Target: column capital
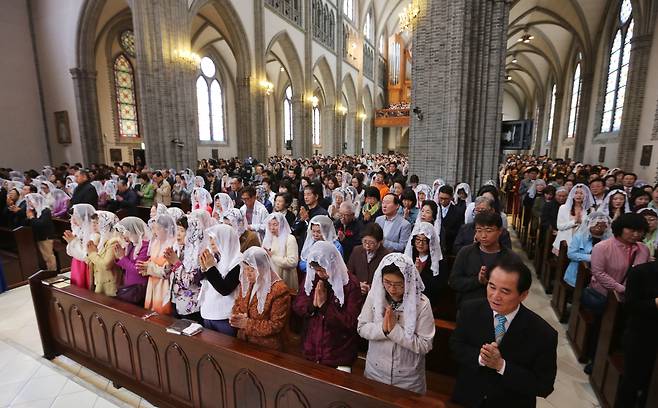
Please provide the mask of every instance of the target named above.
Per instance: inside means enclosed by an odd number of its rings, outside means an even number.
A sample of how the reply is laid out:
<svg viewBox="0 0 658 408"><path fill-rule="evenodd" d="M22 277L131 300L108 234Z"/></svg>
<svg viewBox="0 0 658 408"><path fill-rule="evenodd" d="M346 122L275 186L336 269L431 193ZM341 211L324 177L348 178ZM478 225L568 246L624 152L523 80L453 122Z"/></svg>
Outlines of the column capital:
<svg viewBox="0 0 658 408"><path fill-rule="evenodd" d="M97 75L97 71L95 70L89 70L82 68L74 67L76 68L71 68L69 71L73 79L96 79Z"/></svg>

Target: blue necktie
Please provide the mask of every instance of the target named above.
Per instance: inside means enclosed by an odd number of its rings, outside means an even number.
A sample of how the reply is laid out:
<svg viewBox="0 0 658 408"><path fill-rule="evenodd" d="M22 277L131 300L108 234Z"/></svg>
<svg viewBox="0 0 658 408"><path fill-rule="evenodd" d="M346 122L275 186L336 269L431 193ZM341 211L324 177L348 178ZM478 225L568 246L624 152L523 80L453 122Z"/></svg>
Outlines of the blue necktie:
<svg viewBox="0 0 658 408"><path fill-rule="evenodd" d="M505 324L507 321L506 317L504 315L496 314L495 317L498 323L495 327L495 339L497 344L500 345L502 339L505 334L506 330L505 328Z"/></svg>

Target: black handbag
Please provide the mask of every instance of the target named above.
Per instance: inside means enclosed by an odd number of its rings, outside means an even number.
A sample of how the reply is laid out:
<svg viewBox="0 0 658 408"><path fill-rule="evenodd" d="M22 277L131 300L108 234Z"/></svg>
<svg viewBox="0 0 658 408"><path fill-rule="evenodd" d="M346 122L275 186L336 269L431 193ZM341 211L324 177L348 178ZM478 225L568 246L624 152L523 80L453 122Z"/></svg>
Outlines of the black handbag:
<svg viewBox="0 0 658 408"><path fill-rule="evenodd" d="M119 288L117 291L116 298L129 303L144 307L145 298L146 294L146 284L134 284Z"/></svg>

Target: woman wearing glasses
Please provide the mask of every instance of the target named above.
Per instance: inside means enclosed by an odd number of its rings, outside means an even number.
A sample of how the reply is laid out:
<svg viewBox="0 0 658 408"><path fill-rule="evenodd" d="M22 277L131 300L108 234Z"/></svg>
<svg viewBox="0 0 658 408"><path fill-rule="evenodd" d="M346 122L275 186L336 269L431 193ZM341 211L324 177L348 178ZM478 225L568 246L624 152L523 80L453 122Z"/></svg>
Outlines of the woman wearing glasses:
<svg viewBox="0 0 658 408"><path fill-rule="evenodd" d="M391 252L383 246L383 230L377 223L370 223L365 226L361 233L361 245L354 247L348 262L347 267L350 272L356 276L359 282L361 292L364 298L367 294L370 288L374 274L384 256Z"/></svg>
<svg viewBox="0 0 658 408"><path fill-rule="evenodd" d="M370 379L420 393L426 393L425 369L425 355L431 350L435 329L431 306L427 297L422 294L424 285L413 261L408 256L398 253L392 253L385 256L375 274L370 291L358 319L358 331L360 336L369 341L368 353L366 359L365 376Z"/></svg>

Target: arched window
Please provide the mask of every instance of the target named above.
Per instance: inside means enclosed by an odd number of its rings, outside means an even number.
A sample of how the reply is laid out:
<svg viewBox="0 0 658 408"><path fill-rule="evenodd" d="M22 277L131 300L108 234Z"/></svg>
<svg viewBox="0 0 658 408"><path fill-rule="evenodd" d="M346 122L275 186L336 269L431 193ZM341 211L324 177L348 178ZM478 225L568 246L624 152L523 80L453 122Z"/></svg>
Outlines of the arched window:
<svg viewBox="0 0 658 408"><path fill-rule="evenodd" d="M384 35L381 35L380 38L379 43L379 47L378 47L380 55L384 56L384 46L385 46L384 42L385 40Z"/></svg>
<svg viewBox="0 0 658 408"><path fill-rule="evenodd" d="M283 106L284 120L284 141L291 141L293 138L293 121L292 98L292 89L289 85L284 92Z"/></svg>
<svg viewBox="0 0 658 408"><path fill-rule="evenodd" d="M314 145L320 145L320 111L319 107L315 106L312 109L312 136Z"/></svg>
<svg viewBox="0 0 658 408"><path fill-rule="evenodd" d="M556 86L555 83L552 87L550 105L549 117L547 137L547 142L550 142L552 138L553 129L554 121L555 107L556 101L555 102L556 90Z"/></svg>
<svg viewBox="0 0 658 408"><path fill-rule="evenodd" d="M134 71L132 65L126 55L122 53L117 56L114 61L113 68L115 87L115 97L117 106L119 135L123 138L134 138L139 137L139 130L136 100Z"/></svg>
<svg viewBox="0 0 658 408"><path fill-rule="evenodd" d="M634 22L632 16L632 6L630 0L624 0L621 5L615 31L614 39L611 47L607 79L601 128L601 132L609 132L616 131L620 129L623 110L631 51L631 42L633 35Z"/></svg>
<svg viewBox="0 0 658 408"><path fill-rule="evenodd" d="M200 65L200 73L197 79L196 84L199 130L199 140L204 141L211 141L226 142L224 127L223 92L221 85L217 77L217 71L215 63L208 57L202 57Z"/></svg>
<svg viewBox="0 0 658 408"><path fill-rule="evenodd" d="M369 10L366 15L363 28L363 33L364 37L367 41L372 42L372 33L373 29L372 18L372 12L373 11Z"/></svg>
<svg viewBox="0 0 658 408"><path fill-rule="evenodd" d="M571 138L575 137L576 133L579 110L581 91L581 54L579 53L576 58L576 66L573 79L571 95L571 101L569 119L567 133L567 137Z"/></svg>
<svg viewBox="0 0 658 408"><path fill-rule="evenodd" d="M343 5L343 13L349 20L353 20L354 14L353 9L354 11L354 7L353 0L344 0Z"/></svg>

